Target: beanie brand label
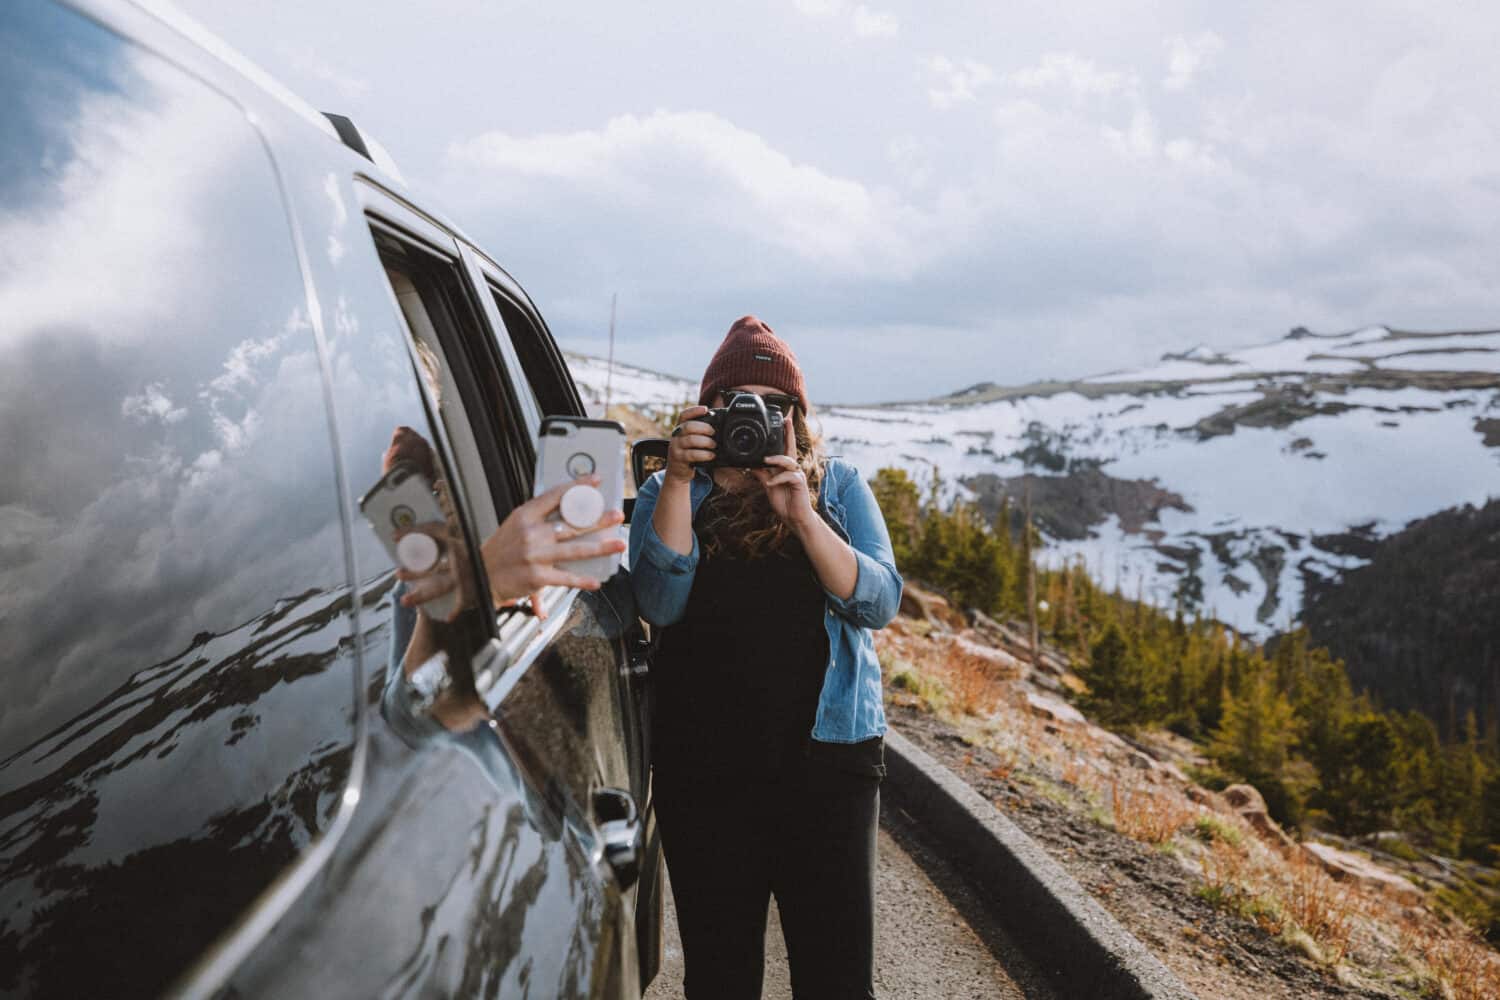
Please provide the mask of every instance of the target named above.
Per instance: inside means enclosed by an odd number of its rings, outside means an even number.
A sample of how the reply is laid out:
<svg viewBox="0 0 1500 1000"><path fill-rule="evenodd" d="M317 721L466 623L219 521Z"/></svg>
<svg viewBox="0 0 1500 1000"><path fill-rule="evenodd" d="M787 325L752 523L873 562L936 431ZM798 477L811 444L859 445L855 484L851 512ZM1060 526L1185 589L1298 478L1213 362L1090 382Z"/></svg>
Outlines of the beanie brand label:
<svg viewBox="0 0 1500 1000"><path fill-rule="evenodd" d="M770 355L756 353L753 356L755 360L765 362L770 362L775 359Z"/></svg>

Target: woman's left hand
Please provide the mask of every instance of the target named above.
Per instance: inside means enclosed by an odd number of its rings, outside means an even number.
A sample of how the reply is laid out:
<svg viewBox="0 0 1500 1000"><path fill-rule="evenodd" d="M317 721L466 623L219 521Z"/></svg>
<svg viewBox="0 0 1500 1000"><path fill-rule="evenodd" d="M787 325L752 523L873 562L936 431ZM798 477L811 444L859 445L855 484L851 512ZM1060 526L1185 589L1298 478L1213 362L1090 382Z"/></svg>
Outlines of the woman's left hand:
<svg viewBox="0 0 1500 1000"><path fill-rule="evenodd" d="M772 455L765 458L766 468L754 470L754 474L766 489L773 512L795 530L814 522L817 517L813 507L806 477L794 458L787 455Z"/></svg>

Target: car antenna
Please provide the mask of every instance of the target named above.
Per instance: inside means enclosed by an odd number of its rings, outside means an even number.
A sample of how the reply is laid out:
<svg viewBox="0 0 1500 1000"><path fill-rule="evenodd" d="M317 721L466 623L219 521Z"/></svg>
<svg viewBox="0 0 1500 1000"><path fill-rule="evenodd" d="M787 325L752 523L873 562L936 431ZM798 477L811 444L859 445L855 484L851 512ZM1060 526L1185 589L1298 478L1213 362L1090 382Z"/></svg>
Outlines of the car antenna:
<svg viewBox="0 0 1500 1000"><path fill-rule="evenodd" d="M617 291L611 297L611 312L609 330L609 342L607 366L605 407L603 417L608 420L612 397L612 379L614 358Z"/></svg>

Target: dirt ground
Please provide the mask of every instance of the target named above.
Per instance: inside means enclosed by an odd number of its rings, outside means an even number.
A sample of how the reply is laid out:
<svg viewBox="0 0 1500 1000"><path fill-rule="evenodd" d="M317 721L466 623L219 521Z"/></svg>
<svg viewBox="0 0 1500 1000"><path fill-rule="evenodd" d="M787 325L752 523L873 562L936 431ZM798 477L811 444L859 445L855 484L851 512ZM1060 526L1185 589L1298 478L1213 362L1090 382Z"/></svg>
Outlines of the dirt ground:
<svg viewBox="0 0 1500 1000"><path fill-rule="evenodd" d="M1303 1000L1307 998L1408 997L1402 992L1373 992L1343 983L1249 921L1219 909L1194 894L1198 881L1178 859L1134 841L1040 794L1023 781L991 776L1001 761L986 748L967 745L950 726L927 712L908 706L889 706L891 724L973 787L1052 854L1102 905L1204 1000Z"/></svg>

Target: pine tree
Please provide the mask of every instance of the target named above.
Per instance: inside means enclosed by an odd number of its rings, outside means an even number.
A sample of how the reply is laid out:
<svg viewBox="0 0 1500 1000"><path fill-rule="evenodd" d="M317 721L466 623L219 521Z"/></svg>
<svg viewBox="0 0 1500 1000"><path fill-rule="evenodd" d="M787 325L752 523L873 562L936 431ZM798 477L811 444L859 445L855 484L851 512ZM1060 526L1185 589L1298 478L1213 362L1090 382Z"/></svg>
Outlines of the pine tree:
<svg viewBox="0 0 1500 1000"><path fill-rule="evenodd" d="M918 536L921 502L918 488L905 471L897 468L881 468L870 485L886 522L898 568L910 564Z"/></svg>
<svg viewBox="0 0 1500 1000"><path fill-rule="evenodd" d="M1227 771L1255 785L1260 790L1272 812L1282 819L1294 816L1296 809L1282 782L1289 751L1297 735L1297 725L1293 708L1284 695L1276 691L1268 670L1258 669L1244 679L1239 694L1226 694L1220 724L1211 737L1209 752Z"/></svg>

